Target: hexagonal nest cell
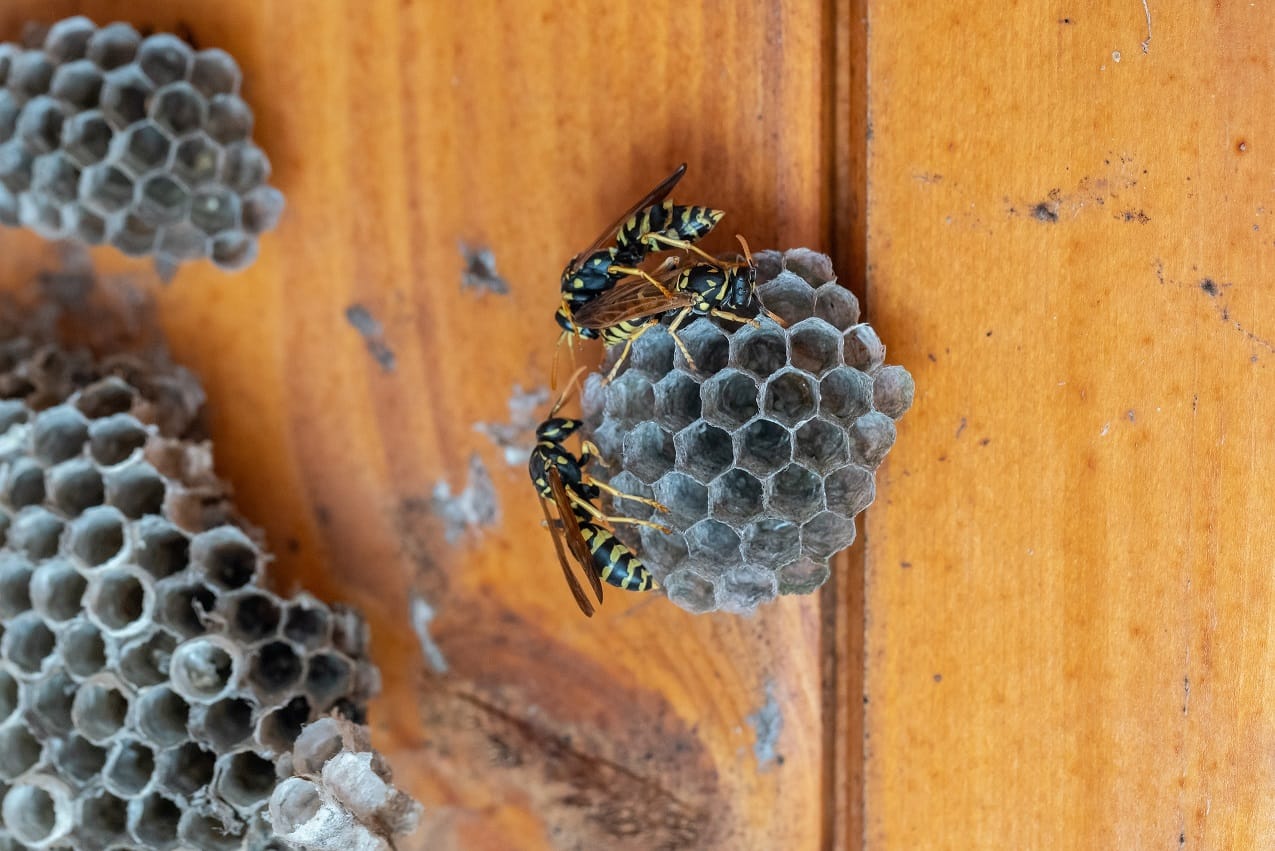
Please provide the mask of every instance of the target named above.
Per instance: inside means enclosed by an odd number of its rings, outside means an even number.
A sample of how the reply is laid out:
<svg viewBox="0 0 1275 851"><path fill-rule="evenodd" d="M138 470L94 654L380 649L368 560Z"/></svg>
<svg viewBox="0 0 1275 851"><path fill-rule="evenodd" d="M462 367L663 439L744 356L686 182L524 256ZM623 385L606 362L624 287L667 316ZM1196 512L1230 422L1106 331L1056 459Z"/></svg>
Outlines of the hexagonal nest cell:
<svg viewBox="0 0 1275 851"><path fill-rule="evenodd" d="M382 847L414 824L418 806L393 788L382 758L371 750L360 723L380 678L366 655L366 626L356 613L303 594L281 597L263 585L266 555L254 533L240 525L212 468L208 445L196 439L202 396L192 377L178 368L126 358L102 360L4 335L0 329L0 849L34 847L67 849L168 848L295 848L318 837L336 847ZM150 57L168 74L185 53L176 48Z"/></svg>
<svg viewBox="0 0 1275 851"><path fill-rule="evenodd" d="M747 612L780 594L811 593L830 577L830 558L854 541L854 517L875 498L875 471L895 441L895 422L913 403L914 385L905 368L884 365L885 348L871 326L859 321L859 305L853 294L836 282L830 259L811 250L758 253L758 300L785 324L763 317L754 325L737 326L701 317L678 332L698 366L692 370L663 327L643 334L612 384L602 383L618 351L586 382L584 403L587 425L603 454L596 475L623 491L661 500L668 513L639 513L668 525L673 532L617 527L617 533L637 550L673 602L692 613L719 610Z"/></svg>
<svg viewBox="0 0 1275 851"><path fill-rule="evenodd" d="M0 43L0 225L29 227L48 239L73 239L90 244L111 244L129 256L152 255L161 274L170 277L181 263L206 258L225 271L244 268L256 258L258 235L275 227L283 209L283 194L266 183L271 173L267 157L251 140L252 111L240 95L241 71L232 57L218 49L195 50L175 36L161 33L143 37L129 24L114 23L99 28L82 16L62 20L24 44Z"/></svg>

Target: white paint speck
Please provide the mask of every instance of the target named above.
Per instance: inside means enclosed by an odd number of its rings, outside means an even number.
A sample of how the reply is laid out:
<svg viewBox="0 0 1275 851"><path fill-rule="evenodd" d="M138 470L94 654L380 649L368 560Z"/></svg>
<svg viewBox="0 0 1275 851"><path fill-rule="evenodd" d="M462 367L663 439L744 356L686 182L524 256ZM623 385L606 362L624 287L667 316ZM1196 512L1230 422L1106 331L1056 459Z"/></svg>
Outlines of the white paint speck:
<svg viewBox="0 0 1275 851"><path fill-rule="evenodd" d="M1111 55L1114 62L1119 63L1122 57L1120 51L1113 51Z"/></svg>
<svg viewBox="0 0 1275 851"><path fill-rule="evenodd" d="M410 599L410 618L425 659L434 672L441 674L447 673L449 666L441 650L430 634L430 624L436 615L434 608L422 597L417 594L413 594Z"/></svg>

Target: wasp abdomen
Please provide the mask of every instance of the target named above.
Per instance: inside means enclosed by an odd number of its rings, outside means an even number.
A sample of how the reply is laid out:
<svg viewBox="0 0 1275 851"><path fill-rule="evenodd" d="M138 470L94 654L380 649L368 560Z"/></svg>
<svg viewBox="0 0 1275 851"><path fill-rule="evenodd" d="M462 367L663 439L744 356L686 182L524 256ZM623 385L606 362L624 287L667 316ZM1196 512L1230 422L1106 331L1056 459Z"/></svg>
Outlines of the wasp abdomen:
<svg viewBox="0 0 1275 851"><path fill-rule="evenodd" d="M600 577L606 583L623 590L634 591L648 591L654 584L653 576L639 558L608 530L587 522L581 522L581 532L591 553Z"/></svg>

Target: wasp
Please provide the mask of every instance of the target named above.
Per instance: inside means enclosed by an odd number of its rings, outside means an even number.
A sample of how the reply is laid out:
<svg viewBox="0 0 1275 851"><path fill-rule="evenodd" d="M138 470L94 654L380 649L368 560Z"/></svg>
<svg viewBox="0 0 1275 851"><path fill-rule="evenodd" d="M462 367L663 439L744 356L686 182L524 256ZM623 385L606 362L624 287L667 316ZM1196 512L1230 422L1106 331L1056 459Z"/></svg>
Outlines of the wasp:
<svg viewBox="0 0 1275 851"><path fill-rule="evenodd" d="M688 319L710 316L758 326L758 320L734 312L753 308L756 302L757 270L747 243L742 236L737 236L743 249L743 261L735 263L716 260L680 267L673 258L653 274L632 275L580 307L574 317L575 324L598 333L606 344L625 346L605 380L612 380L627 357L635 340L666 318L672 318L667 328L691 369L696 368L694 360L677 332ZM762 306L757 306L759 312L781 325L783 320Z"/></svg>
<svg viewBox="0 0 1275 851"><path fill-rule="evenodd" d="M567 397L565 392L537 430L537 441L529 460L529 474L537 493L565 579L579 608L589 617L594 613L594 606L582 587L571 565L572 558L584 572L598 602L602 602L602 581L625 590L643 591L655 586L653 578L641 561L613 535L612 525L622 523L647 526L668 533L667 527L652 521L606 514L593 503L605 492L615 499L635 501L664 512L668 510L657 501L622 492L591 476L585 469L598 452L596 444L582 439L580 455L574 455L564 444L584 424L579 420L556 416Z"/></svg>
<svg viewBox="0 0 1275 851"><path fill-rule="evenodd" d="M564 269L561 278L561 304L555 314L555 321L562 330L558 348L576 338L595 339L601 336L596 328L584 328L573 321L574 310L612 288L618 281L634 276L650 280L650 276L639 268L650 252L679 249L696 252L709 261L713 259L693 244L711 231L725 215L723 211L701 206L677 205L666 198L687 170L684 162L603 231L589 248L573 257ZM556 378L556 354L552 376Z"/></svg>

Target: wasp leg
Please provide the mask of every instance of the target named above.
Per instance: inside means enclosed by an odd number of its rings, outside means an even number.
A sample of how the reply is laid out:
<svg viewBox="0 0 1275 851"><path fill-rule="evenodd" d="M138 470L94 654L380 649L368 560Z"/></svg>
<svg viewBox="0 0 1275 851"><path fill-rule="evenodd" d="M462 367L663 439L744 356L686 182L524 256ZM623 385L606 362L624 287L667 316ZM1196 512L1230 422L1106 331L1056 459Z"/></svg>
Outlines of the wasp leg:
<svg viewBox="0 0 1275 851"><path fill-rule="evenodd" d="M658 511L668 513L668 508L656 500L635 495L620 491L603 482L599 481L590 475L586 474L582 477L586 484L593 486L617 499L637 502L651 507Z"/></svg>
<svg viewBox="0 0 1275 851"><path fill-rule="evenodd" d="M625 524L645 526L668 534L672 531L667 527L657 522L621 516L607 515L587 500L572 491L570 497L573 504L583 509L595 519L604 525Z"/></svg>
<svg viewBox="0 0 1275 851"><path fill-rule="evenodd" d="M677 332L679 327L692 312L692 309L688 306L679 311L677 315L667 328L668 332L681 351L688 365L692 369L698 369L692 356L680 336Z"/></svg>
<svg viewBox="0 0 1275 851"><path fill-rule="evenodd" d="M614 380L621 366L628 356L635 340L656 324L652 322L645 325L638 331L627 339L619 357L606 378L605 383L609 383Z"/></svg>
<svg viewBox="0 0 1275 851"><path fill-rule="evenodd" d="M669 249L682 250L697 254L705 260L714 265L721 265L721 261L709 254L699 247L688 241L669 237L656 233L646 234L645 240L661 244Z"/></svg>
<svg viewBox="0 0 1275 851"><path fill-rule="evenodd" d="M726 319L732 321L750 325L754 327L760 327L760 322L755 318L744 317L727 311L714 308L709 311L709 315Z"/></svg>
<svg viewBox="0 0 1275 851"><path fill-rule="evenodd" d="M657 288L663 297L668 298L674 298L674 293L649 273L642 269L635 267L612 266L610 272L624 276L635 276L643 279Z"/></svg>

